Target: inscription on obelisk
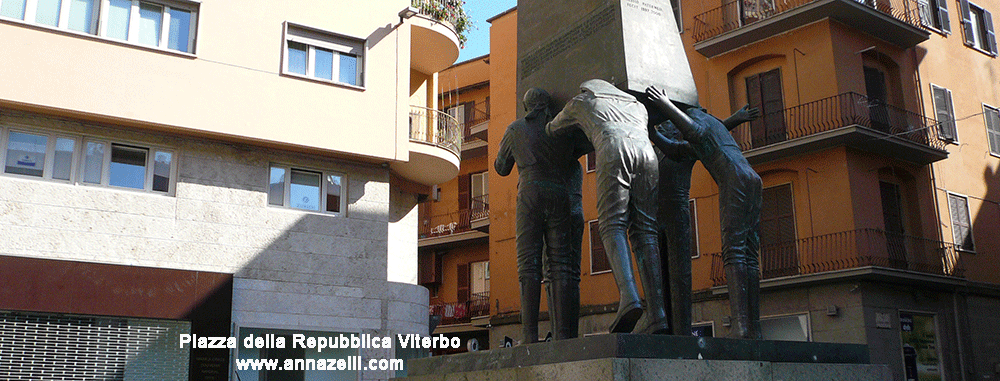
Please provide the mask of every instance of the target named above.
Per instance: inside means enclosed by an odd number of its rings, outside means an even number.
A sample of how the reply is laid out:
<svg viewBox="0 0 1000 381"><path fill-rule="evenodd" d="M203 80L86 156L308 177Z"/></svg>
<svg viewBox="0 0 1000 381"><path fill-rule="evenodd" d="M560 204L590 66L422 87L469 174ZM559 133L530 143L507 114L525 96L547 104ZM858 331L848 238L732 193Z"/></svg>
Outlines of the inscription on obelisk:
<svg viewBox="0 0 1000 381"><path fill-rule="evenodd" d="M623 89L642 92L651 84L666 90L672 100L694 105L699 103L693 78L669 0L518 0L518 95L523 94L529 87L539 87L549 91L559 106L579 92L579 83L589 79L604 79Z"/></svg>

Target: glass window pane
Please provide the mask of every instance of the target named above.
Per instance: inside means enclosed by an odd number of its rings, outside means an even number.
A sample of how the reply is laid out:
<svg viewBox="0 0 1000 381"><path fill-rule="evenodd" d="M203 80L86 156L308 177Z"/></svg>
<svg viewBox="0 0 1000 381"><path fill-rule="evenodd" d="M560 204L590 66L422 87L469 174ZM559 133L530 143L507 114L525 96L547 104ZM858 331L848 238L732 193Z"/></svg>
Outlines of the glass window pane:
<svg viewBox="0 0 1000 381"><path fill-rule="evenodd" d="M90 34L96 34L96 23L94 22L94 16L96 9L96 0L70 0L70 10L69 29Z"/></svg>
<svg viewBox="0 0 1000 381"><path fill-rule="evenodd" d="M129 0L110 0L110 7L108 10L108 16L106 33L106 37L124 40L127 40L128 34L132 2Z"/></svg>
<svg viewBox="0 0 1000 381"><path fill-rule="evenodd" d="M190 52L189 46L190 40L191 12L184 10L170 8L170 21L168 41L168 48L185 52Z"/></svg>
<svg viewBox="0 0 1000 381"><path fill-rule="evenodd" d="M75 142L73 139L63 138L57 138L55 146L53 171L52 176L53 179L70 180L72 169L73 154L75 149Z"/></svg>
<svg viewBox="0 0 1000 381"><path fill-rule="evenodd" d="M146 162L148 153L148 149L112 144L111 159L109 170L109 185L138 189L144 189L146 173Z"/></svg>
<svg viewBox="0 0 1000 381"><path fill-rule="evenodd" d="M3 16L23 20L24 16L25 6L25 0L0 0L0 16Z"/></svg>
<svg viewBox="0 0 1000 381"><path fill-rule="evenodd" d="M295 170L291 170L290 201L290 206L295 208L319 211L320 191L320 173L301 171Z"/></svg>
<svg viewBox="0 0 1000 381"><path fill-rule="evenodd" d="M58 26L61 4L61 0L38 0L37 3L35 23L53 26Z"/></svg>
<svg viewBox="0 0 1000 381"><path fill-rule="evenodd" d="M343 83L354 85L358 85L358 60L357 56L346 54L340 54L340 65L339 81Z"/></svg>
<svg viewBox="0 0 1000 381"><path fill-rule="evenodd" d="M140 20L139 43L145 45L158 46L160 41L162 27L163 7L157 5L145 3L140 3Z"/></svg>
<svg viewBox="0 0 1000 381"><path fill-rule="evenodd" d="M288 72L306 75L307 55L308 45L290 41L288 43Z"/></svg>
<svg viewBox="0 0 1000 381"><path fill-rule="evenodd" d="M48 140L47 136L10 131L7 149L6 164L5 172L10 173L42 177Z"/></svg>
<svg viewBox="0 0 1000 381"><path fill-rule="evenodd" d="M268 194L268 203L271 205L276 205L280 206L284 204L285 176L287 171L283 168L271 167Z"/></svg>
<svg viewBox="0 0 1000 381"><path fill-rule="evenodd" d="M333 59L334 55L332 51L318 48L315 49L316 56L315 61L314 75L315 77L329 80L333 80L332 72Z"/></svg>
<svg viewBox="0 0 1000 381"><path fill-rule="evenodd" d="M341 212L342 186L342 180L341 176L335 175L330 175L326 177L327 196L326 194L326 211L333 212Z"/></svg>
<svg viewBox="0 0 1000 381"><path fill-rule="evenodd" d="M87 183L100 184L102 179L102 171L105 148L103 143L88 142L86 148L84 168L84 179L83 181Z"/></svg>
<svg viewBox="0 0 1000 381"><path fill-rule="evenodd" d="M172 153L169 152L157 151L154 156L153 178L152 191L167 192L169 191L170 176L172 159Z"/></svg>

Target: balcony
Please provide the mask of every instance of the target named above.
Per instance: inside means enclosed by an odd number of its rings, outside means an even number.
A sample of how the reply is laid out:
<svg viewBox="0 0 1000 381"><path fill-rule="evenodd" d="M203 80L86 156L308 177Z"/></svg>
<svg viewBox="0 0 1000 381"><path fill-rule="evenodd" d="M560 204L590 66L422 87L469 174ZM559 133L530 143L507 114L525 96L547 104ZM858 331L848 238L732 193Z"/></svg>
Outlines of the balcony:
<svg viewBox="0 0 1000 381"><path fill-rule="evenodd" d="M404 178L429 186L444 183L458 175L462 137L462 128L459 122L453 117L440 111L418 106L411 106L409 118L410 143L409 161L393 163L391 168Z"/></svg>
<svg viewBox="0 0 1000 381"><path fill-rule="evenodd" d="M441 246L476 239L484 240L488 236L490 220L489 215L489 195L484 195L471 198L470 208L426 218L426 222L419 227L419 247Z"/></svg>
<svg viewBox="0 0 1000 381"><path fill-rule="evenodd" d="M440 325L444 326L460 324L468 324L480 317L488 317L490 314L489 295L489 291L478 293L473 293L468 301L451 303L433 304L429 306L430 315L437 315L442 317Z"/></svg>
<svg viewBox="0 0 1000 381"><path fill-rule="evenodd" d="M761 248L761 279L791 278L812 274L830 273L847 270L871 267L958 278L962 278L964 272L953 244L924 238L892 233L877 229L860 229L812 237L778 244L766 245ZM712 254L712 279L714 286L722 286L726 284L724 268L721 253Z"/></svg>
<svg viewBox="0 0 1000 381"><path fill-rule="evenodd" d="M462 160L488 155L488 131L490 118L488 101L483 101L465 108L464 139L462 150Z"/></svg>
<svg viewBox="0 0 1000 381"><path fill-rule="evenodd" d="M453 0L412 0L411 4L419 13L410 19L411 29L411 68L426 74L436 73L455 63L459 55L461 32L456 26L460 25L464 26L464 21L461 17L464 13L455 11L455 7L461 11L461 2Z"/></svg>
<svg viewBox="0 0 1000 381"><path fill-rule="evenodd" d="M903 48L910 48L929 38L929 32L921 28L917 0L791 0L785 1L763 0L735 0L694 17L693 37L695 50L710 58L751 43L759 41L826 18L830 18Z"/></svg>
<svg viewBox="0 0 1000 381"><path fill-rule="evenodd" d="M865 96L853 92L838 95L763 115L760 120L742 125L733 130L732 134L749 162L756 164L838 146L844 146L893 157L923 165L948 158L944 142L938 139L935 121L912 112L888 105L870 103Z"/></svg>

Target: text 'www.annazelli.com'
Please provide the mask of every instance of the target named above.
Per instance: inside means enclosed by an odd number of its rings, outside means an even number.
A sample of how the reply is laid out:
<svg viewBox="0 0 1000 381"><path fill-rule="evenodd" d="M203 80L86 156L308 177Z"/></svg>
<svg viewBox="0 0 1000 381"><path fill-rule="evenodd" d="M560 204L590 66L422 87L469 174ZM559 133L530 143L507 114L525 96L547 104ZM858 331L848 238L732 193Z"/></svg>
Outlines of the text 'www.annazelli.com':
<svg viewBox="0 0 1000 381"><path fill-rule="evenodd" d="M268 371L290 371L329 370L352 371L358 370L365 371L375 370L388 371L402 370L405 362L401 359L371 359L366 362L359 356L349 356L345 359L236 359L237 370Z"/></svg>

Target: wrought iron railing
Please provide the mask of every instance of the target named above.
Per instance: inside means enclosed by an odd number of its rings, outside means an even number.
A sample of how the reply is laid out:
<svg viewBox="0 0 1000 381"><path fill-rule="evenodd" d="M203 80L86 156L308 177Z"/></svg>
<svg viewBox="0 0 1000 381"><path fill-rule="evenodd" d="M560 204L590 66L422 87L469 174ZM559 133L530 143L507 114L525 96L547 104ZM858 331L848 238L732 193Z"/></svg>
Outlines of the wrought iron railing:
<svg viewBox="0 0 1000 381"><path fill-rule="evenodd" d="M940 150L945 150L945 143L937 137L938 131L934 120L897 107L876 102L871 102L864 95L849 92L765 114L759 120L741 125L733 130L732 134L743 151L758 148L847 126L856 125L884 133L887 139L894 138L905 140Z"/></svg>
<svg viewBox="0 0 1000 381"><path fill-rule="evenodd" d="M484 219L489 217L489 194L473 197L471 200L470 211L471 209L470 216L471 221L475 221Z"/></svg>
<svg viewBox="0 0 1000 381"><path fill-rule="evenodd" d="M818 0L738 0L725 3L719 7L694 16L693 38L695 42L700 42L753 23L758 22L813 2ZM915 27L920 27L918 3L912 0L868 0L857 2L879 11L896 19ZM857 1L855 0L839 0L843 1Z"/></svg>
<svg viewBox="0 0 1000 381"><path fill-rule="evenodd" d="M923 273L959 277L964 277L964 269L953 244L919 237L887 232L879 229L860 229L812 237L776 244L764 245L761 249L760 267L762 279L829 272L871 266L913 271ZM721 253L710 254L713 260L711 277L715 286L726 285L723 259Z"/></svg>
<svg viewBox="0 0 1000 381"><path fill-rule="evenodd" d="M438 315L442 317L440 325L445 325L469 323L473 318L490 315L489 291L478 293L473 293L468 301L447 303L431 304L429 310L429 315Z"/></svg>
<svg viewBox="0 0 1000 381"><path fill-rule="evenodd" d="M427 218L428 223L419 227L419 238L427 238L443 236L472 230L472 223L489 217L489 199L488 195L474 197L471 199L470 208L442 214L431 216Z"/></svg>
<svg viewBox="0 0 1000 381"><path fill-rule="evenodd" d="M420 106L410 106L409 122L410 134L410 139L413 140L432 144L448 150L457 155L460 155L462 139L462 127L460 122L452 116L440 111Z"/></svg>

